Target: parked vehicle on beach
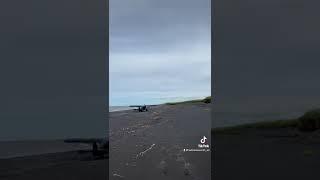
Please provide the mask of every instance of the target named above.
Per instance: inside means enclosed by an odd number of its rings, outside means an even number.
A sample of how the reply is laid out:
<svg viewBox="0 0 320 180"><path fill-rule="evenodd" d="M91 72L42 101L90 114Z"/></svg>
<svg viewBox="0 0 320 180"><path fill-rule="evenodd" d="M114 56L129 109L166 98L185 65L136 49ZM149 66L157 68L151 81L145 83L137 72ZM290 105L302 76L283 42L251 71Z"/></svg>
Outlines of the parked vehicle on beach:
<svg viewBox="0 0 320 180"><path fill-rule="evenodd" d="M148 111L148 109L146 105L132 105L128 107L134 107L138 108L134 110L136 110L140 111L138 112Z"/></svg>
<svg viewBox="0 0 320 180"><path fill-rule="evenodd" d="M93 156L98 157L102 157L108 154L109 146L109 142L107 138L75 138L71 139L67 139L63 141L66 143L79 143L92 145L92 152Z"/></svg>

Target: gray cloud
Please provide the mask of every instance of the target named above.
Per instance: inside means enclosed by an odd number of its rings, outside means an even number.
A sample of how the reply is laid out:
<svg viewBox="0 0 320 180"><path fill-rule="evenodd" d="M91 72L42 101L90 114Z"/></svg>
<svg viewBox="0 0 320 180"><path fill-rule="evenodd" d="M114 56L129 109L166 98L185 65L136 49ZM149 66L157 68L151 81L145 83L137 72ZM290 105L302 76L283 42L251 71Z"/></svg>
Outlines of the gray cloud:
<svg viewBox="0 0 320 180"><path fill-rule="evenodd" d="M0 47L1 51L0 80L2 84L1 92L19 95L89 95L104 95L101 89L105 89L100 82L106 80L104 68L97 68L97 64L101 65L106 64L106 49L107 47L105 42L107 29L106 22L107 17L103 12L105 8L101 8L102 2L95 1L91 2L85 1L48 1L44 2L39 0L25 1L13 0L15 1L2 1L0 15L2 24L0 29L1 39Z"/></svg>
<svg viewBox="0 0 320 180"><path fill-rule="evenodd" d="M230 0L215 1L214 8L214 27L215 35L214 44L214 79L214 95L215 97L213 126L229 121L239 121L241 123L241 115L227 118L228 114L221 115L220 112L228 112L230 115L233 112L244 112L248 114L242 120L265 120L269 117L265 114L255 118L254 113L264 113L269 112L278 113L282 116L272 116L272 119L280 119L300 115L311 108L320 107L320 86L317 82L320 75L319 67L320 28L318 21L320 14L317 8L320 4L318 1L304 0L267 0L263 1L249 0L242 1Z"/></svg>
<svg viewBox="0 0 320 180"><path fill-rule="evenodd" d="M320 4L313 1L289 1L285 0L277 1L252 1L238 2L231 0L215 2L215 47L214 54L215 56L216 92L222 95L236 94L243 95L317 95L320 87L317 82L317 78L320 74L318 70L320 63L318 60L320 55L319 51L320 35L319 30L320 26L316 23L320 16L316 8Z"/></svg>
<svg viewBox="0 0 320 180"><path fill-rule="evenodd" d="M107 129L107 123L104 112L107 93L107 75L106 71L107 59L107 25L108 21L106 1L68 0L54 0L50 1L34 0L27 1L19 0L5 0L0 2L0 19L1 23L0 34L0 60L0 117L1 121L0 134L0 140L61 138L72 137L89 137L105 136Z"/></svg>
<svg viewBox="0 0 320 180"><path fill-rule="evenodd" d="M136 99L138 95L142 96L149 92L153 92L153 96L148 97L144 100L150 101L150 98L159 98L163 93L175 96L205 96L210 94L211 77L210 60L210 45L211 41L210 32L210 1L205 0L199 1L139 1L110 1L110 92L112 101L111 104L117 104L117 97L124 96L123 94L129 98L126 104L135 101L129 99Z"/></svg>

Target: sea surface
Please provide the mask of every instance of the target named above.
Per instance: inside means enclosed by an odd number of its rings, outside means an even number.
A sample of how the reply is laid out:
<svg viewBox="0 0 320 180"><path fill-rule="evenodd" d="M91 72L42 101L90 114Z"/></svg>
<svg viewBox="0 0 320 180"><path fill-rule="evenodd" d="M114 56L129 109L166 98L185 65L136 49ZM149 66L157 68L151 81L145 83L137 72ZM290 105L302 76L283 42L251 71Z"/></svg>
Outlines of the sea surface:
<svg viewBox="0 0 320 180"><path fill-rule="evenodd" d="M114 112L119 111L130 110L134 109L134 107L124 106L109 106L109 112Z"/></svg>

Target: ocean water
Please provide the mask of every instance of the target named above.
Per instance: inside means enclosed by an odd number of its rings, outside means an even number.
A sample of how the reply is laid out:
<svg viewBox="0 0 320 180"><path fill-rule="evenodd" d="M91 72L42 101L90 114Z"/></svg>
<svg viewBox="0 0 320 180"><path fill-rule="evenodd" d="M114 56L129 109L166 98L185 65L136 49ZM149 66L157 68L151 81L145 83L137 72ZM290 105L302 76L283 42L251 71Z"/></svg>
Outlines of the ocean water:
<svg viewBox="0 0 320 180"><path fill-rule="evenodd" d="M130 110L134 109L134 107L124 106L109 106L109 112L114 112L119 111Z"/></svg>

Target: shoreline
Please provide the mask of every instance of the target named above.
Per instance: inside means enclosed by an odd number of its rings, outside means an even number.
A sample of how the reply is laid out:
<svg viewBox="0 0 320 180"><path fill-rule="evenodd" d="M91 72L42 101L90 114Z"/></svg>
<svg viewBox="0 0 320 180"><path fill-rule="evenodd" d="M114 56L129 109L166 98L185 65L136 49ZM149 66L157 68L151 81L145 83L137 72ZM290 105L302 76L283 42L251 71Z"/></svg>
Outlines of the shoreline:
<svg viewBox="0 0 320 180"><path fill-rule="evenodd" d="M182 104L203 103L201 102L210 103L211 101L211 96L205 96L204 98L196 99L191 99L187 98L187 100L179 101L165 102L157 104L152 104L150 105L144 104L149 107L153 107L167 105L175 105ZM114 112L125 111L135 109L129 106L131 105L124 105L122 106L109 106L109 113ZM111 110L110 112L110 108L119 108L120 110ZM122 108L124 110L121 110Z"/></svg>
<svg viewBox="0 0 320 180"><path fill-rule="evenodd" d="M247 175L248 169L257 169L249 174L251 178L265 180L278 177L288 178L292 180L304 178L309 174L317 174L320 155L320 145L320 130L309 133L300 133L297 128L297 119L290 119L252 123L228 127L224 129L219 128L207 129L211 121L211 104L196 103L156 106L149 111L140 113L135 111L119 112L110 113L110 142L109 157L102 159L97 159L93 157L91 152L87 150L79 150L49 153L11 158L0 159L0 178L15 180L31 178L36 179L65 179L77 177L78 180L108 178L112 180L121 177L127 179L201 179L211 179L210 172L214 178L233 179ZM213 153L197 152L183 152L183 148L196 148L203 134L211 140L209 144ZM257 164L262 165L257 168Z"/></svg>
<svg viewBox="0 0 320 180"><path fill-rule="evenodd" d="M129 111L125 113L121 112L110 113L110 120L109 124L110 134L110 144L109 155L110 169L109 180L116 179L120 176L129 179L161 179L165 178L174 179L190 179L195 178L206 179L210 179L209 175L211 170L210 165L211 153L202 152L192 153L183 152L183 148L195 148L199 143L199 141L204 135L210 139L210 131L211 115L211 104L199 103L170 105L166 104L151 107L148 112ZM198 123L200 121L203 123Z"/></svg>
<svg viewBox="0 0 320 180"><path fill-rule="evenodd" d="M134 110L135 109L134 107L126 106L109 106L109 113L119 112L126 111ZM160 104L156 105L146 105L148 108L153 107L164 105L165 104ZM110 110L110 108L115 108L114 110Z"/></svg>
<svg viewBox="0 0 320 180"><path fill-rule="evenodd" d="M199 139L204 135L210 138L210 132L208 128L211 121L210 116L210 104L198 103L185 105L184 104L173 106L166 105L151 107L150 111L138 113L140 112L130 110L125 113L121 112L110 113L110 142L109 157L102 159L93 158L91 151L81 152L79 150L54 153L49 153L4 159L0 159L0 178L11 180L28 179L63 179L76 178L80 180L89 179L108 179L108 172L106 169L110 170L109 175L109 179L116 179L120 176L129 179L161 179L165 178L182 179L191 179L194 177L202 177L202 179L209 179L211 153L183 153L182 148L193 148L188 145L197 146ZM204 121L199 124L195 119ZM111 166L109 169L109 161Z"/></svg>

